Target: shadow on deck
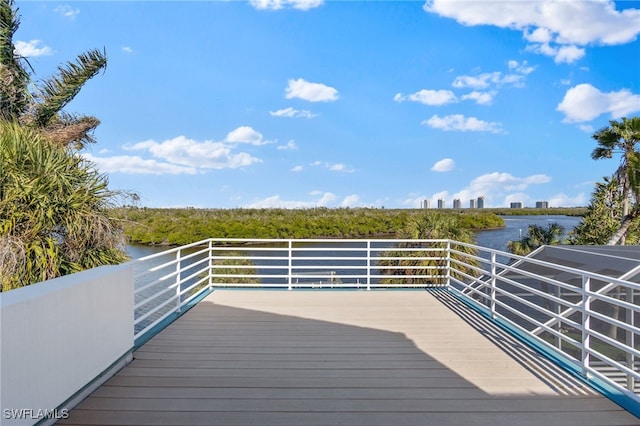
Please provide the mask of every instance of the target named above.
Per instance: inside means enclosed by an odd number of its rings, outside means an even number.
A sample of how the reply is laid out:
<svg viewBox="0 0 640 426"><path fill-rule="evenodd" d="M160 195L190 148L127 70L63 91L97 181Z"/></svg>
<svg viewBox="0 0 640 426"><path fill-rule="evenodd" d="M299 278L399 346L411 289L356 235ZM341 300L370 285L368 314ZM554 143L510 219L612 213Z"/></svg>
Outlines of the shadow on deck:
<svg viewBox="0 0 640 426"><path fill-rule="evenodd" d="M61 424L112 425L425 425L638 425L640 420L605 398L453 298L444 291L227 291L216 291L134 353L134 361L77 406Z"/></svg>

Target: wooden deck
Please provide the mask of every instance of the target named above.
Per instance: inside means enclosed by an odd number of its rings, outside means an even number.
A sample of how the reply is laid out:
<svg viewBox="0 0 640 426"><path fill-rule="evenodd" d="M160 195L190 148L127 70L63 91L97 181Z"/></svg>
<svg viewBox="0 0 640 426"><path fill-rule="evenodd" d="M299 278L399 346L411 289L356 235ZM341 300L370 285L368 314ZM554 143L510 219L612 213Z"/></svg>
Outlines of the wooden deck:
<svg viewBox="0 0 640 426"><path fill-rule="evenodd" d="M409 291L240 291L216 291L134 353L134 361L74 409L60 424L107 425L367 425L485 425L489 426L546 425L639 425L640 420L568 375L443 292Z"/></svg>

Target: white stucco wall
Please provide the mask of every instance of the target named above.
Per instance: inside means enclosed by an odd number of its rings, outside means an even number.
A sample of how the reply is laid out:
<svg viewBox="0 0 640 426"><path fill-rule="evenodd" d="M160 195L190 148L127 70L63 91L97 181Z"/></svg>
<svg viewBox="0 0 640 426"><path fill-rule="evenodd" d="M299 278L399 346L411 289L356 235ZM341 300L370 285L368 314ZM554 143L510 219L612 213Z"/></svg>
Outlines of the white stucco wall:
<svg viewBox="0 0 640 426"><path fill-rule="evenodd" d="M37 423L44 410L53 410L72 396L117 361L132 350L133 344L134 287L132 266L127 264L116 266L105 266L17 289L0 294L0 425L25 425Z"/></svg>

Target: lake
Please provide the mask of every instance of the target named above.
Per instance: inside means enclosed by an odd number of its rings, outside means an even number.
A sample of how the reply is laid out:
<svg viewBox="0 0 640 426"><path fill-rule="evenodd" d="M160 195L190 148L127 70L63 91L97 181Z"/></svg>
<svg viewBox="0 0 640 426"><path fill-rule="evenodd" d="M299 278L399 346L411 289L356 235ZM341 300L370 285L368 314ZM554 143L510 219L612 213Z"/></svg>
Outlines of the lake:
<svg viewBox="0 0 640 426"><path fill-rule="evenodd" d="M550 215L533 215L531 216L504 216L505 227L500 229L480 231L476 232L476 241L477 245L503 251L507 251L507 245L509 241L518 240L525 236L530 225L538 225L546 228L550 223L557 223L564 227L566 234L581 223L582 218L578 216Z"/></svg>
<svg viewBox="0 0 640 426"><path fill-rule="evenodd" d="M582 217L558 215L533 215L531 216L504 216L505 227L500 229L480 231L476 232L476 243L481 246L503 251L507 251L507 245L509 241L518 240L526 234L529 225L537 225L545 227L551 223L557 223L564 227L567 233L582 222ZM160 252L168 249L168 247L160 246L128 245L127 248L127 253L134 259Z"/></svg>

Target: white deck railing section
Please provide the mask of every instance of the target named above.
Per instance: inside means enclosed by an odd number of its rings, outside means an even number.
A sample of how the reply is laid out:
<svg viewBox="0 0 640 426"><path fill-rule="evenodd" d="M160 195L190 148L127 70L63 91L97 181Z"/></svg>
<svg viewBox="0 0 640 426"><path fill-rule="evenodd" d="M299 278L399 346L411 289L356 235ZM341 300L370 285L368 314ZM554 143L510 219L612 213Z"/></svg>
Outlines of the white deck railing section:
<svg viewBox="0 0 640 426"><path fill-rule="evenodd" d="M357 289L362 290L412 288L436 288L452 291L468 303L566 363L580 372L587 379L595 379L640 404L640 327L640 284L569 267L449 240L282 240L209 239L136 260L135 337L140 341L162 322L179 313L200 296L217 288L302 289Z"/></svg>

